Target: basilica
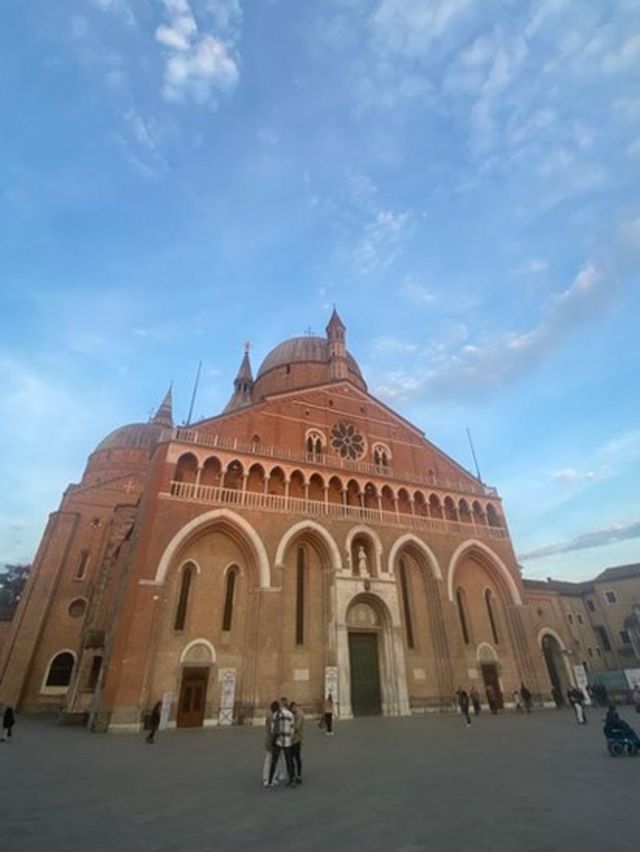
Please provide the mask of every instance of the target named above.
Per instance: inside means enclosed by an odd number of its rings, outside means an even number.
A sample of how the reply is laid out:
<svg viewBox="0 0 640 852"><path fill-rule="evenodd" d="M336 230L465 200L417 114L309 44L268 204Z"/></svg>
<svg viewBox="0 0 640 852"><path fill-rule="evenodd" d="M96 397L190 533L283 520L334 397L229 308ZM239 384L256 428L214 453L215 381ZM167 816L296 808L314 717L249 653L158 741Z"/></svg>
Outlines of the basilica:
<svg viewBox="0 0 640 852"><path fill-rule="evenodd" d="M541 705L574 682L572 646L556 590L521 578L499 494L431 443L420 429L370 394L357 362L346 347L346 328L334 310L323 336L294 337L279 344L265 357L255 377L246 351L223 412L183 428L174 426L170 391L149 422L125 425L108 434L90 454L81 481L67 487L58 510L50 514L25 592L0 649L0 700L24 710L56 710L97 730L139 730L152 705L161 700L164 726L186 727L258 723L273 697L289 695L312 714L320 711L325 696L332 694L339 718L373 714L398 715L451 711L456 689L475 686L483 696L490 687L505 706L523 682Z"/></svg>

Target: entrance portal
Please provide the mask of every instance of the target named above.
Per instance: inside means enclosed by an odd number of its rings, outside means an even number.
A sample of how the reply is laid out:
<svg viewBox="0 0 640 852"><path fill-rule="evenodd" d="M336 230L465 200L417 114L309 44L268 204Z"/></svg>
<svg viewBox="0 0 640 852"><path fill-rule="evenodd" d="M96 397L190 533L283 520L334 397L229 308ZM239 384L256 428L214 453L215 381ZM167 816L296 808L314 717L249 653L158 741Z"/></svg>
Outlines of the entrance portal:
<svg viewBox="0 0 640 852"><path fill-rule="evenodd" d="M200 667L196 668L185 668L183 671L177 715L177 727L195 727L202 726L205 712L206 694L209 675L209 668Z"/></svg>
<svg viewBox="0 0 640 852"><path fill-rule="evenodd" d="M374 632L349 632L349 646L351 681L351 699L353 716L379 715L381 711L381 703L378 649L378 634Z"/></svg>
<svg viewBox="0 0 640 852"><path fill-rule="evenodd" d="M565 695L570 686L566 674L566 670L562 654L562 650L558 641L555 637L548 633L542 637L542 648L549 676L552 686L553 696L556 704L565 704Z"/></svg>
<svg viewBox="0 0 640 852"><path fill-rule="evenodd" d="M497 705L499 709L503 709L503 698L500 686L497 667L496 663L481 663L481 671L483 680L485 687L491 686L495 694Z"/></svg>

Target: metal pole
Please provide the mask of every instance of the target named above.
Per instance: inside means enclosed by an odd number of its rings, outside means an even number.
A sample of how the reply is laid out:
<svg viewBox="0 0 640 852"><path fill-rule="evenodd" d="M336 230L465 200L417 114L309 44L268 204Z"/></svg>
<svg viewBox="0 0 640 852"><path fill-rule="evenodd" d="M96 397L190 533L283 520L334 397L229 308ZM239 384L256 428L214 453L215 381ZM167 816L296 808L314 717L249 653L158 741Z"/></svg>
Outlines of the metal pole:
<svg viewBox="0 0 640 852"><path fill-rule="evenodd" d="M198 366L198 368L193 391L189 410L186 425L188 426L190 425L198 387L201 371L202 366L202 362L200 359Z"/></svg>

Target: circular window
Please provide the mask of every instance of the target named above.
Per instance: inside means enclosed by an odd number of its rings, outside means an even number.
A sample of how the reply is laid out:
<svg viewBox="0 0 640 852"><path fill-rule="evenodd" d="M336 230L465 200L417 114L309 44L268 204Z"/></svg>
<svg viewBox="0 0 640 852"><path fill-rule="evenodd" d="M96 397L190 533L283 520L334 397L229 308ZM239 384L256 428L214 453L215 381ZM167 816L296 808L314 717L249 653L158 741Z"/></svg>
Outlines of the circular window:
<svg viewBox="0 0 640 852"><path fill-rule="evenodd" d="M331 445L342 457L354 460L362 456L365 448L365 442L363 437L356 427L349 423L341 422L333 427L331 433Z"/></svg>
<svg viewBox="0 0 640 852"><path fill-rule="evenodd" d="M69 615L73 618L78 618L84 615L86 609L87 603L85 599L81 598L77 598L70 603L68 610Z"/></svg>

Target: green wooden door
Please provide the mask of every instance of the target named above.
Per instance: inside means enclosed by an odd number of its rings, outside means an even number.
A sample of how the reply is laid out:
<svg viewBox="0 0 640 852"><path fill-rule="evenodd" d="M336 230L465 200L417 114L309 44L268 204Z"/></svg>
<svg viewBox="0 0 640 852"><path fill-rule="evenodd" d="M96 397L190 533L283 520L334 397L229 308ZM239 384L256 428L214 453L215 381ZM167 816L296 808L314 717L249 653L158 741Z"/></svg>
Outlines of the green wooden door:
<svg viewBox="0 0 640 852"><path fill-rule="evenodd" d="M379 715L381 711L381 704L377 638L377 633L349 633L349 642L351 677L351 695L352 711L354 716Z"/></svg>

